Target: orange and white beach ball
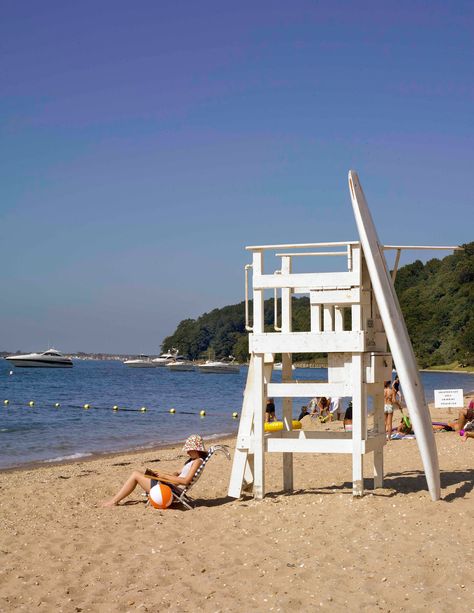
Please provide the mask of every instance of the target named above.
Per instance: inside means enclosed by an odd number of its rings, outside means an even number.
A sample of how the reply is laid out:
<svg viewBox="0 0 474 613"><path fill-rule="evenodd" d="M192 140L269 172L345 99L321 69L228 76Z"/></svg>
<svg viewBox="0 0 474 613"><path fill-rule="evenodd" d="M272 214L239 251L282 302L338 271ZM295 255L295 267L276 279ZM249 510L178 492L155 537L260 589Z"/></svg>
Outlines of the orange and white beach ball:
<svg viewBox="0 0 474 613"><path fill-rule="evenodd" d="M171 505L173 498L172 492L170 487L164 484L159 483L150 489L149 495L149 499L150 503L154 508L159 509L166 509Z"/></svg>

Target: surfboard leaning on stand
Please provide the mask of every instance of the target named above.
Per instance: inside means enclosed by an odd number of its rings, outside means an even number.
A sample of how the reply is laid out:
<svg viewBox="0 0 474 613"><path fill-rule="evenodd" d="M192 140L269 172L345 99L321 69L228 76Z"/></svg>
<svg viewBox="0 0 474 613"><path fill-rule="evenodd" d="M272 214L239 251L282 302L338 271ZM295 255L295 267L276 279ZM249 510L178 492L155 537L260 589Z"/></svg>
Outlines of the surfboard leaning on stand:
<svg viewBox="0 0 474 613"><path fill-rule="evenodd" d="M375 296L383 323L390 348L395 363L419 449L431 498L436 501L440 499L440 479L437 449L431 423L430 413L426 403L412 346L391 277L388 270L383 252L383 247L379 241L365 197L356 172L351 170L348 177L352 205L361 243Z"/></svg>

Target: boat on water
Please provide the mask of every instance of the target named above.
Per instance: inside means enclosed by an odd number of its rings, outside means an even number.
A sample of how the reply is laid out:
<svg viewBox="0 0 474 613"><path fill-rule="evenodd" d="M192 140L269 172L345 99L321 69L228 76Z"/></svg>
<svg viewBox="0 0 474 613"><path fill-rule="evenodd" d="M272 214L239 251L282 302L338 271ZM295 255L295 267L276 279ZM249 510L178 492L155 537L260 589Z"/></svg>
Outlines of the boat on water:
<svg viewBox="0 0 474 613"><path fill-rule="evenodd" d="M168 365L169 363L174 362L178 355L178 350L173 348L163 353L158 357L152 360L154 367L163 367Z"/></svg>
<svg viewBox="0 0 474 613"><path fill-rule="evenodd" d="M133 359L126 360L122 363L128 367L137 368L153 368L156 366L153 362L149 356L141 354L137 358Z"/></svg>
<svg viewBox="0 0 474 613"><path fill-rule="evenodd" d="M194 363L190 360L187 359L183 356L177 355L173 361L167 362L166 367L171 371L194 371L195 369Z"/></svg>
<svg viewBox="0 0 474 613"><path fill-rule="evenodd" d="M273 370L280 371L282 370L282 363L274 363L273 368ZM293 370L295 370L295 366L293 363L291 366L292 371Z"/></svg>
<svg viewBox="0 0 474 613"><path fill-rule="evenodd" d="M207 360L205 363L198 366L199 371L203 373L240 373L240 365L236 362L232 355L226 360Z"/></svg>
<svg viewBox="0 0 474 613"><path fill-rule="evenodd" d="M73 362L71 358L65 356L60 352L53 348L52 348L40 353L32 352L34 353L7 356L5 359L12 363L18 367L30 367L43 368L47 367L52 368L69 368L73 366Z"/></svg>

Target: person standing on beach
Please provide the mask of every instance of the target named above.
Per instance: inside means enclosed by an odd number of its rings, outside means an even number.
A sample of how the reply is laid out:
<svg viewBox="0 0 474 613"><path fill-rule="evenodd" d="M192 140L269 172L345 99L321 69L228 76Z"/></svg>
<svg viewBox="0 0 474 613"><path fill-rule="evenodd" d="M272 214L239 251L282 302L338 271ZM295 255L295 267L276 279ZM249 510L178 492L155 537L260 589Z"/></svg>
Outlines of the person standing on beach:
<svg viewBox="0 0 474 613"><path fill-rule="evenodd" d="M392 383L392 388L395 392L395 397L394 404L396 404L400 410L403 416L402 399L402 395L400 389L400 383L399 379L398 374L395 373L395 378Z"/></svg>
<svg viewBox="0 0 474 613"><path fill-rule="evenodd" d="M385 423L386 439L390 441L392 430L394 404L398 404L396 400L396 393L395 389L391 385L391 381L389 380L384 382L384 405Z"/></svg>
<svg viewBox="0 0 474 613"><path fill-rule="evenodd" d="M267 399L265 414L265 422L272 422L276 420L275 407L275 405L272 397Z"/></svg>

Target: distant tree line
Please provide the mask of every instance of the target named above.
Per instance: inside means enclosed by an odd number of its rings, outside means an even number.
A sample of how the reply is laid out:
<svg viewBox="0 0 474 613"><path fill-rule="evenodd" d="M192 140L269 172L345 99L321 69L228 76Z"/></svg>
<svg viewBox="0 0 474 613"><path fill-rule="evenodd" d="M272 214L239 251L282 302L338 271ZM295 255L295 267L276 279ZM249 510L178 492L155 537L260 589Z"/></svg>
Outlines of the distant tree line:
<svg viewBox="0 0 474 613"><path fill-rule="evenodd" d="M424 264L418 260L399 269L395 285L407 326L420 367L426 367L457 362L467 366L474 366L474 242L463 245L464 249L440 260L433 259ZM234 355L239 361L246 361L248 357L248 334L245 330L244 301L205 313L196 319L186 319L180 322L173 334L164 339L162 346L163 351L175 346L183 354L192 359L210 356L218 358ZM293 298L293 330L304 331L310 329L310 306L308 297ZM267 299L264 304L265 329L272 332L274 321L274 299ZM321 359L322 354L294 356L295 360L302 359L308 361Z"/></svg>

